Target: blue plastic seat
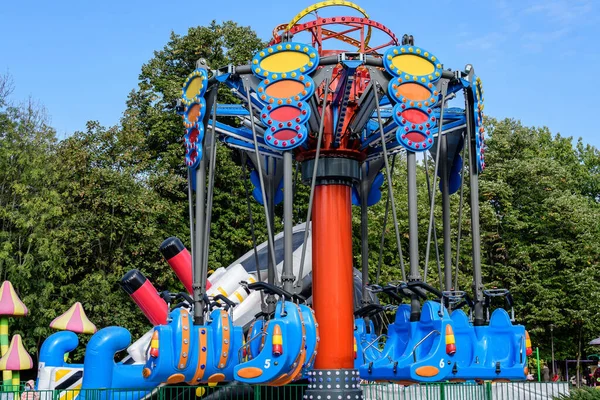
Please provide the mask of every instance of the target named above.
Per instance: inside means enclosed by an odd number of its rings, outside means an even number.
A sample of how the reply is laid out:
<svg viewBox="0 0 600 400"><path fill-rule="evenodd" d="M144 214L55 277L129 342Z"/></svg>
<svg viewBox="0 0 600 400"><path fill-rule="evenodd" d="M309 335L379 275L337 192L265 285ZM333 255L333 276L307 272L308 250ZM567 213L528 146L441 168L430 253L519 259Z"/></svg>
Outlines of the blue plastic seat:
<svg viewBox="0 0 600 400"><path fill-rule="evenodd" d="M176 384L185 382L196 385L206 383L214 386L220 382L233 380L234 375L233 370L239 361L238 352L243 346L243 332L241 327L234 326L230 317L226 311L219 309L214 310L210 315L210 321L205 325L194 325L188 310L182 308L173 310L170 315L171 320L168 324L155 327L154 331L158 337L158 351L153 355L149 352L143 371L144 378L147 382ZM154 346L151 341L150 349Z"/></svg>
<svg viewBox="0 0 600 400"><path fill-rule="evenodd" d="M247 353L248 361L255 357L260 353L261 347L261 336L265 327L266 323L263 319L259 319L253 321L248 330L247 339Z"/></svg>
<svg viewBox="0 0 600 400"><path fill-rule="evenodd" d="M248 361L235 366L235 380L250 384L268 384L276 386L287 384L302 377L302 371L306 363L308 350L312 349L312 353L308 355L308 360L316 350L317 339L316 326L312 312L306 306L299 306L291 302L286 301L285 303L279 302L276 307L274 318L267 322L264 345L258 354ZM282 350L281 354L276 354L273 349L275 328L281 331L281 342ZM285 306L285 314L281 308Z"/></svg>
<svg viewBox="0 0 600 400"><path fill-rule="evenodd" d="M453 374L449 376L449 379L455 378L458 380L466 380L466 379L456 375L456 371L464 372L466 368L470 367L475 357L475 352L479 350L477 337L474 329L465 313L461 310L456 310L452 312L451 318L453 322L453 328L455 339L456 348L457 350L454 359L453 370ZM475 379L471 377L470 379Z"/></svg>
<svg viewBox="0 0 600 400"><path fill-rule="evenodd" d="M363 318L356 318L355 323L354 338L356 346L356 357L354 361L354 366L357 370L362 365L368 362L374 361L380 357L381 351L379 348L378 338L374 331L374 326L373 321L369 321L369 329L367 332L367 326Z"/></svg>
<svg viewBox="0 0 600 400"><path fill-rule="evenodd" d="M404 305L399 309L395 321L388 329L388 339L380 359L373 362L362 365L359 370L362 379L371 380L381 380L407 382L428 382L444 380L450 372L451 357L446 352L446 326L453 324L445 308L440 318L440 304L432 301L427 301L423 304L420 320L416 322L409 322L410 306Z"/></svg>
<svg viewBox="0 0 600 400"><path fill-rule="evenodd" d="M304 305L299 305L305 328L305 334L306 340L305 347L306 355L303 370L303 376L307 378L307 372L312 369L316 358L319 338L318 328L318 324L315 318L314 310Z"/></svg>
<svg viewBox="0 0 600 400"><path fill-rule="evenodd" d="M472 327L465 313L459 310L453 312L452 317L457 348L451 375L448 379L465 380L481 379L486 380L523 380L526 376L524 370L526 365L525 328L521 325L513 325L507 312L503 309L497 309L492 313L489 326Z"/></svg>
<svg viewBox="0 0 600 400"><path fill-rule="evenodd" d="M370 328L368 333L364 319L360 318L355 320L355 328L354 335L357 347L357 353L354 365L357 370L363 365L374 362L384 355L394 351L398 348L405 349L408 336L410 313L410 305L403 304L398 307L394 323L389 325L387 339L385 348L381 350L378 338L375 333L374 324L370 320Z"/></svg>

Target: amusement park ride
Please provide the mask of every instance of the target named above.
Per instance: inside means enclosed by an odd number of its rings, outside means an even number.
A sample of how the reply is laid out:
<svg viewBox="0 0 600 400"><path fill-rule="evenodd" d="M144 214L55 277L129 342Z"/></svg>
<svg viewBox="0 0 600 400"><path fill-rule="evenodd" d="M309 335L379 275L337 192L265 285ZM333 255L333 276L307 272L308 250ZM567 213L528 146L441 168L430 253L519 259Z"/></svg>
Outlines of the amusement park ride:
<svg viewBox="0 0 600 400"><path fill-rule="evenodd" d="M310 6L285 25L276 26L269 46L255 54L248 64L212 69L201 59L184 83L179 108L185 127L185 160L188 168L192 254L175 237L166 240L161 250L189 293L160 294L138 270L130 271L120 283L156 326L129 349L129 357L115 365L112 355L130 345L130 333L122 327L103 328L90 339L83 365L66 364L62 355L78 346L76 335L61 331L47 339L42 349L38 388L56 387L58 370L79 371L79 388L154 387L163 384L215 385L229 381L280 386L302 379L310 381L305 397L312 399L362 399L360 381L391 381L406 384L437 381L524 380L531 345L524 327L513 323L515 315L497 307L489 317L491 298L502 296L512 308L512 298L507 290L483 290L480 253L478 175L484 168L483 90L472 66L451 71L430 51L415 45L413 37L406 35L400 40L386 26L370 19L365 11L349 1L331 0ZM232 266L207 276L217 143L240 150L254 186L253 197L264 206L269 241ZM371 286L368 282L367 208L381 199L380 187L386 181L403 281ZM417 205L417 152L436 160L432 189L440 185L443 221L443 286L439 290L426 283L432 235L437 246L434 221L435 195L429 195L430 216L424 262L419 260ZM466 173L470 186L473 286L472 296L458 289L452 275L450 215L450 194L460 191L461 214ZM409 241L406 272L392 188L392 157L407 162ZM361 206L362 303L355 307L352 242L352 205ZM307 223L301 227L293 227L293 162L299 163L303 181L310 186ZM378 335L374 322L378 314L393 311L397 314L384 335ZM320 18L318 11L327 6L345 6L353 15ZM239 104L217 104L217 89L227 87L239 100ZM283 202L283 232L274 237L274 206ZM382 292L400 304L383 306L374 298ZM464 108L448 107L449 100L464 95ZM312 301L306 300L306 285L312 275ZM351 50L331 50L332 42ZM375 37L385 37L382 44L371 43ZM468 173L463 166L464 154L468 155Z"/></svg>

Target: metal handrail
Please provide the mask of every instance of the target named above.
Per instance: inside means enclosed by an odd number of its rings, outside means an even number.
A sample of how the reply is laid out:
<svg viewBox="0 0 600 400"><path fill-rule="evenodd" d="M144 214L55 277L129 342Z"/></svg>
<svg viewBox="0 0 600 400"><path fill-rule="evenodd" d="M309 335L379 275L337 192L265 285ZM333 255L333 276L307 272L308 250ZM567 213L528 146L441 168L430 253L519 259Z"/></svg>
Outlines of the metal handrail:
<svg viewBox="0 0 600 400"><path fill-rule="evenodd" d="M520 342L520 352L519 350L520 358L520 363L524 362L523 361L523 351L525 340L525 336L522 336Z"/></svg>
<svg viewBox="0 0 600 400"><path fill-rule="evenodd" d="M417 343L413 348L411 354L413 355L413 359L415 363L417 361L416 356L416 349L430 336L435 333L436 333L441 336L441 334L439 331L435 330L434 330L430 332Z"/></svg>
<svg viewBox="0 0 600 400"><path fill-rule="evenodd" d="M243 361L243 350L247 348L248 349L247 353L249 354L250 344L256 339L263 336L267 336L268 335L266 332L262 331L258 333L239 348L238 353L238 360L241 364Z"/></svg>
<svg viewBox="0 0 600 400"><path fill-rule="evenodd" d="M365 353L368 348L374 346L375 343L379 343L379 339L383 338L381 337L385 337L387 338L388 336L384 334L381 334L375 339L371 342L367 342L370 343L365 347L362 350L363 355L363 359L366 359ZM376 347L373 348L378 351L380 353L382 353L382 350Z"/></svg>

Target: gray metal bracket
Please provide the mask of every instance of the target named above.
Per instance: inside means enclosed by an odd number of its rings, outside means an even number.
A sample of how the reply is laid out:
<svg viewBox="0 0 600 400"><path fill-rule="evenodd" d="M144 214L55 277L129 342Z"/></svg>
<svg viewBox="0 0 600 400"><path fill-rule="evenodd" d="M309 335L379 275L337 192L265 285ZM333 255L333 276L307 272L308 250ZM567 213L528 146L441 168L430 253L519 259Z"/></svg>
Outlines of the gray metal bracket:
<svg viewBox="0 0 600 400"><path fill-rule="evenodd" d="M312 78L313 79L315 88L318 88L324 81L331 82L331 78L333 73L334 66L332 65L323 67L315 72ZM316 132L319 130L320 122L320 117L319 113L315 112L311 112L308 123L311 132ZM309 103L312 110L318 110L318 103L317 93L310 98Z"/></svg>

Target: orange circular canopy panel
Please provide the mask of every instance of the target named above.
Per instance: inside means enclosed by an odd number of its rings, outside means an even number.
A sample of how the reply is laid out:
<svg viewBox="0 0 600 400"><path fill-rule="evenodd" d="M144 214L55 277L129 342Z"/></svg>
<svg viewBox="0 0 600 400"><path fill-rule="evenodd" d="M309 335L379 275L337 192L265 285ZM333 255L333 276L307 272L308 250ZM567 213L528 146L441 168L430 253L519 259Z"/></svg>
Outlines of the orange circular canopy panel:
<svg viewBox="0 0 600 400"><path fill-rule="evenodd" d="M431 91L427 88L422 85L415 83L410 82L398 86L397 93L397 97L401 96L418 101L424 101L428 99L431 95Z"/></svg>
<svg viewBox="0 0 600 400"><path fill-rule="evenodd" d="M301 81L287 79L274 82L266 87L265 92L268 95L275 98L280 98L284 99L289 98L304 90L304 85Z"/></svg>

